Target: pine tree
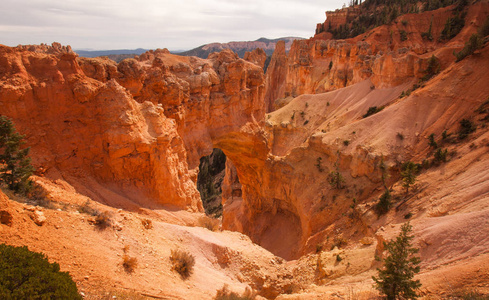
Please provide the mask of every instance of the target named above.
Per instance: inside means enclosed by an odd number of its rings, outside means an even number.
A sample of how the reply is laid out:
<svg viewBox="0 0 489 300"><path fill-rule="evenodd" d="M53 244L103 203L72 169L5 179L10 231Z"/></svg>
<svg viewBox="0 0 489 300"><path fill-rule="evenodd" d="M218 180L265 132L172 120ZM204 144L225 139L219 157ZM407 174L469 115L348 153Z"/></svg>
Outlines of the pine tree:
<svg viewBox="0 0 489 300"><path fill-rule="evenodd" d="M396 239L383 244L388 253L384 260L384 269L378 269L378 277L372 277L375 282L374 286L390 300L398 299L400 295L404 299L416 299L418 296L416 291L421 285L420 280L413 280L414 275L420 271L419 262L420 264L420 258L413 256L420 250L411 246L411 243L414 237L411 233L412 227L408 221L401 227L401 231L399 235Z"/></svg>
<svg viewBox="0 0 489 300"><path fill-rule="evenodd" d="M416 179L416 173L418 169L417 165L410 161L405 163L403 167L403 171L401 173L401 177L403 181L403 187L406 188L406 193L407 195L409 191L409 187L415 183Z"/></svg>
<svg viewBox="0 0 489 300"><path fill-rule="evenodd" d="M25 143L24 136L17 133L11 120L4 116L0 116L0 179L6 183L9 189L25 194L29 191L31 184L29 178L34 170L34 169L31 165L31 160L28 156L30 148L21 149L20 147Z"/></svg>

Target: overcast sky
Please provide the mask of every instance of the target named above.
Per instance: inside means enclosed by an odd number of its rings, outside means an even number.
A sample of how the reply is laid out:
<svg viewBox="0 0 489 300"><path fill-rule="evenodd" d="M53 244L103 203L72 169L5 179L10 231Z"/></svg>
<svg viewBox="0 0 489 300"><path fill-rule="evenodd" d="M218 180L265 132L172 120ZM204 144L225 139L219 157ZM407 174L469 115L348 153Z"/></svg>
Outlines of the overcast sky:
<svg viewBox="0 0 489 300"><path fill-rule="evenodd" d="M142 1L128 0L0 0L0 44L15 46L19 44L34 44L58 42L64 45L70 45L75 49L128 49L143 48L147 49L166 48L171 50L190 49L212 42L242 41L255 40L261 37L272 38L295 36L307 38L314 35L316 23L325 22L325 10L333 10L342 6L345 0L249 0L245 1L233 0L146 0Z"/></svg>

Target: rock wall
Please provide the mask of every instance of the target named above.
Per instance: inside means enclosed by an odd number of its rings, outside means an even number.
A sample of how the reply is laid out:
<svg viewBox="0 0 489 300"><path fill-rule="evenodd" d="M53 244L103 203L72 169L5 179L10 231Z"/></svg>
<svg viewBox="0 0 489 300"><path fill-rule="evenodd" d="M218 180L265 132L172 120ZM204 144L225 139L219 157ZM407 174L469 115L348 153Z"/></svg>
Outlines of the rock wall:
<svg viewBox="0 0 489 300"><path fill-rule="evenodd" d="M108 59L91 59L79 58L67 48L61 48L56 44L52 46L10 48L2 46L0 51L0 67L2 71L0 102L3 114L13 119L19 131L26 134L33 158L34 165L49 176L69 176L80 182L92 177L106 187L140 205L153 207L155 203L196 211L203 209L195 184L199 157L209 154L223 136L237 132L248 122L259 122L264 116L263 96L264 92L262 68L239 59L232 51L224 51L206 60L173 56L166 49L149 52L136 59L125 60L118 65ZM111 199L101 197L100 201L111 203Z"/></svg>

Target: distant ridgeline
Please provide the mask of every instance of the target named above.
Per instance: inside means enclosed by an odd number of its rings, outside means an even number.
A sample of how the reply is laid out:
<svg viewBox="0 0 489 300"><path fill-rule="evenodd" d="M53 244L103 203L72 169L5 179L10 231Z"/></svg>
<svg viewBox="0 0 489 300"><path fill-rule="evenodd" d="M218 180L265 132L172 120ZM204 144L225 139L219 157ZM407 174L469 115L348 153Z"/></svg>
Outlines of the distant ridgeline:
<svg viewBox="0 0 489 300"><path fill-rule="evenodd" d="M195 56L206 59L210 53L219 52L225 49L230 49L234 52L237 53L240 58L243 58L246 52L254 51L252 50L259 48L264 50L267 56L271 56L274 52L275 46L278 41L285 41L286 47L286 51L289 51L293 41L298 39L301 40L304 38L294 37L283 37L285 38L271 39L261 38L255 41L246 41L223 43L214 43L203 45L194 49L185 52L175 53L176 54L184 56Z"/></svg>
<svg viewBox="0 0 489 300"><path fill-rule="evenodd" d="M149 50L139 48L138 49L134 49L112 50L74 50L78 55L82 57L87 57L89 58L105 56L117 62L119 62L127 58L132 58L136 55L141 55Z"/></svg>
<svg viewBox="0 0 489 300"><path fill-rule="evenodd" d="M435 10L444 7L456 4L454 11L455 18L459 19L462 24L465 17L465 8L468 4L468 0L371 0L367 0L363 2L358 0L351 0L349 6L344 8L326 12L326 22L317 24L316 31L316 35L326 32L331 33L333 39L343 39L355 37L381 25L389 24L399 16L404 14Z"/></svg>

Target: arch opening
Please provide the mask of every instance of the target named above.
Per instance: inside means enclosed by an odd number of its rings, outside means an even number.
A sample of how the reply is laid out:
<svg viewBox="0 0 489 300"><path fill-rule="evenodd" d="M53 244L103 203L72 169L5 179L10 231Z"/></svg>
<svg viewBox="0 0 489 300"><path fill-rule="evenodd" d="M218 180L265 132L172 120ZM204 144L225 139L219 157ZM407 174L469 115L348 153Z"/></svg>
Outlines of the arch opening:
<svg viewBox="0 0 489 300"><path fill-rule="evenodd" d="M226 156L221 149L215 147L210 155L202 157L199 164L199 172L197 180L197 188L201 196L202 202L206 215L211 217L218 218L222 216L223 209L222 202L222 185L225 175Z"/></svg>

